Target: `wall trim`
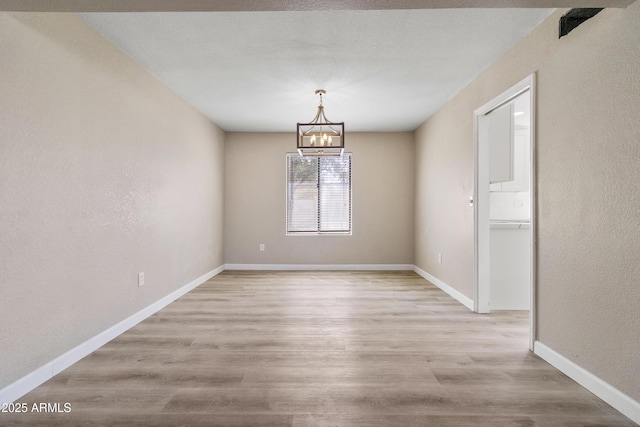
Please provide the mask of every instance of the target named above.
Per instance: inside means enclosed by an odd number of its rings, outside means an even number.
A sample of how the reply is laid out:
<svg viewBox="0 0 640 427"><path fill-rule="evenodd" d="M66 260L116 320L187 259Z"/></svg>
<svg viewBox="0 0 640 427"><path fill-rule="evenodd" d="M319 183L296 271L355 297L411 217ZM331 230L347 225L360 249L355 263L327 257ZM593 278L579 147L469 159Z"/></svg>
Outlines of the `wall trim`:
<svg viewBox="0 0 640 427"><path fill-rule="evenodd" d="M332 270L341 271L345 270L360 271L414 271L414 266L410 264L225 264L225 270L240 270L289 271L297 271Z"/></svg>
<svg viewBox="0 0 640 427"><path fill-rule="evenodd" d="M123 320L72 349L0 390L0 402L13 402L26 394L110 341L147 318L206 281L224 271L224 264L174 291L143 309Z"/></svg>
<svg viewBox="0 0 640 427"><path fill-rule="evenodd" d="M560 354L539 341L534 341L534 353L559 370L624 415L636 423L640 424L640 403L588 371Z"/></svg>
<svg viewBox="0 0 640 427"><path fill-rule="evenodd" d="M449 285L418 267L414 265L414 271L421 276L451 296L470 310L473 311L474 309L474 304L473 300L464 295Z"/></svg>

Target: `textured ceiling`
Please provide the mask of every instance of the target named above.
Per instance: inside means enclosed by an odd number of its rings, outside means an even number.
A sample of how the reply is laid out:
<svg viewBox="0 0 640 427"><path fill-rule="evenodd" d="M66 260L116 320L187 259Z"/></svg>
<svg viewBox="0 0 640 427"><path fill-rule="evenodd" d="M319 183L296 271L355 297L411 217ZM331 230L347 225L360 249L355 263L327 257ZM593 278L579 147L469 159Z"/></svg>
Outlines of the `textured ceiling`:
<svg viewBox="0 0 640 427"><path fill-rule="evenodd" d="M314 91L321 88L327 91L324 101L326 116L333 121L344 121L346 131L388 131L413 130L525 35L550 13L550 9L426 9L420 10L284 11L256 12L198 12L82 13L82 18L169 87L227 131L292 131L297 123L313 119L318 101Z"/></svg>
<svg viewBox="0 0 640 427"><path fill-rule="evenodd" d="M128 12L159 11L256 11L317 10L370 10L403 9L463 8L555 8L626 7L636 0L392 0L230 0L69 0L0 0L0 10L9 11L87 12Z"/></svg>
<svg viewBox="0 0 640 427"><path fill-rule="evenodd" d="M0 0L0 11L78 12L91 25L159 79L227 131L291 131L298 121L307 122L314 116L318 99L313 92L320 88L327 90L325 102L327 116L334 121L346 121L346 130L369 131L413 130L531 30L556 7L626 7L636 0L395 0L90 0Z"/></svg>

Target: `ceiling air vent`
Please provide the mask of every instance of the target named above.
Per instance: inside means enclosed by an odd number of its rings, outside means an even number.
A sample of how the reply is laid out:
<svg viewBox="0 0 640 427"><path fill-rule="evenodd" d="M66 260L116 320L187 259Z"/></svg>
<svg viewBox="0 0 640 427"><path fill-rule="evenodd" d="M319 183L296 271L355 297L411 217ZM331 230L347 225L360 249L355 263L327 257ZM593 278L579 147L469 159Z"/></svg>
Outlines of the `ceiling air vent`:
<svg viewBox="0 0 640 427"><path fill-rule="evenodd" d="M587 20L588 20L604 9L600 8L575 8L570 10L564 15L560 19L559 34L559 38L563 37Z"/></svg>

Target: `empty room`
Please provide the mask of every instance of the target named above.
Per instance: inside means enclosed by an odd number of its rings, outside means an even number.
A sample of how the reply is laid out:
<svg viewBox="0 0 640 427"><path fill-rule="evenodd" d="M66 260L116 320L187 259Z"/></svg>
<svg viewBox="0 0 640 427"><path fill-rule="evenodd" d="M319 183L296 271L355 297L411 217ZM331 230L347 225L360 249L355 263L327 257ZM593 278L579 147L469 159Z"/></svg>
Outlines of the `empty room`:
<svg viewBox="0 0 640 427"><path fill-rule="evenodd" d="M176 426L632 426L640 424L640 4L633 0L416 0L388 1L65 0L0 0L0 426Z"/></svg>

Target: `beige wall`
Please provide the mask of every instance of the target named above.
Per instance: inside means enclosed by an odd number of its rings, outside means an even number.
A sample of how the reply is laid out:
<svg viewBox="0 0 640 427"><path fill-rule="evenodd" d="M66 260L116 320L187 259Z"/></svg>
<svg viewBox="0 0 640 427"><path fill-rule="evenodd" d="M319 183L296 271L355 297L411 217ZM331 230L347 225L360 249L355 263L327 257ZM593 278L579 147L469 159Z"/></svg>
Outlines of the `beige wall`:
<svg viewBox="0 0 640 427"><path fill-rule="evenodd" d="M227 133L225 156L225 261L229 264L413 264L413 174L413 133L347 133L346 150L353 153L352 162L353 236L285 236L286 192L286 152L295 152L295 133ZM259 252L259 243L267 245L265 252Z"/></svg>
<svg viewBox="0 0 640 427"><path fill-rule="evenodd" d="M0 14L0 325L0 389L196 278L223 264L223 187L224 133L129 59L72 14ZM137 272L145 271L146 285L137 287Z"/></svg>
<svg viewBox="0 0 640 427"><path fill-rule="evenodd" d="M538 340L640 402L640 318L638 314L640 265L640 185L640 78L640 1L625 9L607 9L562 39L558 39L558 20L564 11L557 11L553 15L418 129L416 136L416 264L468 296L472 297L473 259L472 210L466 206L472 183L473 167L472 112L531 73L537 72L537 112L538 264L537 268ZM442 247L445 251L445 262L439 267L433 255Z"/></svg>
<svg viewBox="0 0 640 427"><path fill-rule="evenodd" d="M418 129L415 134L416 150L415 237L415 265L458 290L469 298L473 298L473 207L470 206L469 197L473 195L473 148L471 132L473 119L465 99L458 96L450 102ZM442 254L442 264L438 263L438 254Z"/></svg>

